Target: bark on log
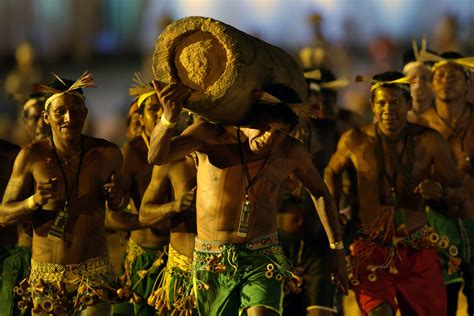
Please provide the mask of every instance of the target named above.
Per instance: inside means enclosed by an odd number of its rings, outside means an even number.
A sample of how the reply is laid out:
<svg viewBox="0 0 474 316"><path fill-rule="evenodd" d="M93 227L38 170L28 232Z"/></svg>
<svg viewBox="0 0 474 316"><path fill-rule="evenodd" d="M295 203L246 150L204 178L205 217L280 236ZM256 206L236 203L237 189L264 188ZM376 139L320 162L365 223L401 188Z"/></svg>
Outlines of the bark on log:
<svg viewBox="0 0 474 316"><path fill-rule="evenodd" d="M200 17L187 17L176 21L168 26L159 37L156 43L153 59L153 70L155 79L164 84L180 82L194 90L186 105L187 109L211 121L227 124L234 124L245 118L246 114L254 103L253 92L275 84L281 84L296 92L302 101L306 101L307 87L302 68L287 52L224 23L210 18Z"/></svg>

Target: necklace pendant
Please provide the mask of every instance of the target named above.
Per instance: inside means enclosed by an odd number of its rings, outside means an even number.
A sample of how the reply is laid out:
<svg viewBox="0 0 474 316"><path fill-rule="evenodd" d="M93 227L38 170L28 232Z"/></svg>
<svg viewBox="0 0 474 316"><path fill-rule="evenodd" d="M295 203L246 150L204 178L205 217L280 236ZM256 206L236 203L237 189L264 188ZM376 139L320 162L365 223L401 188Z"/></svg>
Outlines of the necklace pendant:
<svg viewBox="0 0 474 316"><path fill-rule="evenodd" d="M389 197L387 199L388 205L392 206L396 206L398 202L397 194L396 193L395 188L392 187L390 190L391 191Z"/></svg>
<svg viewBox="0 0 474 316"><path fill-rule="evenodd" d="M252 207L252 206L251 202L247 199L243 205L241 210L239 226L238 231L238 236L242 237L246 237L248 233L249 227L249 222L250 214Z"/></svg>

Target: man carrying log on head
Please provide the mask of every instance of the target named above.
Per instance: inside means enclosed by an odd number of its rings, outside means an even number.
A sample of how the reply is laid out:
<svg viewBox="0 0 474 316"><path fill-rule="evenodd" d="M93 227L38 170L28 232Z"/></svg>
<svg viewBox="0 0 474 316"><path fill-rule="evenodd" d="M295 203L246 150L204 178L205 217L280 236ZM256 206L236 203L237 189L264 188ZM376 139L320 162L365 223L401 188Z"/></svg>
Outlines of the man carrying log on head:
<svg viewBox="0 0 474 316"><path fill-rule="evenodd" d="M198 122L186 129L180 136L172 137L177 120L190 91L181 84L172 84L157 90L164 109L162 118L153 131L150 143L149 159L151 163L163 164L183 158L193 152L197 152L198 160L196 206L197 228L193 268L193 278L199 313L203 315L234 315L241 312L251 315L274 315L282 313L283 288L286 280L291 276L291 271L279 245L276 230L279 188L282 181L293 172L313 196L313 200L327 234L334 258L334 279L345 293L349 282L346 275L341 232L335 205L326 187L313 164L310 156L302 144L287 135L298 124L298 117L286 103L255 104L248 120L237 126L224 126L207 122Z"/></svg>

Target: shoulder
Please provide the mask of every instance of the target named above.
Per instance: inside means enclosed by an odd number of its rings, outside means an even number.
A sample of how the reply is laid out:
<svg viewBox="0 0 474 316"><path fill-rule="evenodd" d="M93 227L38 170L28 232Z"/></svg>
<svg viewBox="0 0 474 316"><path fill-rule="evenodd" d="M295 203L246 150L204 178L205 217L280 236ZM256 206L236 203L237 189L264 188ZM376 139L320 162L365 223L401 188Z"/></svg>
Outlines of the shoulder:
<svg viewBox="0 0 474 316"><path fill-rule="evenodd" d="M118 155L121 156L121 153L119 147L115 144L107 140L99 138L97 138L89 136L83 136L84 138L84 142L85 150L87 151L91 151L101 153L105 155L109 155L114 156Z"/></svg>
<svg viewBox="0 0 474 316"><path fill-rule="evenodd" d="M144 150L146 145L145 144L142 137L140 136L136 136L126 142L121 146L121 150L124 155L133 153L137 153Z"/></svg>
<svg viewBox="0 0 474 316"><path fill-rule="evenodd" d="M416 124L409 123L408 126L409 130L409 134L419 139L423 144L430 145L434 145L439 143L440 142L445 142L445 141L441 133L429 127Z"/></svg>
<svg viewBox="0 0 474 316"><path fill-rule="evenodd" d="M370 124L359 128L354 128L350 129L342 134L339 141L339 145L343 145L347 147L351 147L355 145L359 145L366 142L372 142L375 137L375 124Z"/></svg>

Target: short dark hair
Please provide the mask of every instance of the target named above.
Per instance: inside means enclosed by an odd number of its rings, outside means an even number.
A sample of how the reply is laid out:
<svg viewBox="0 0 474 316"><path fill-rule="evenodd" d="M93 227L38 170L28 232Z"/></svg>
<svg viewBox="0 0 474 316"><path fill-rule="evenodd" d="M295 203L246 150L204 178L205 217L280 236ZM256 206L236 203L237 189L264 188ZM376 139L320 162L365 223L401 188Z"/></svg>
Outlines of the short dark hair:
<svg viewBox="0 0 474 316"><path fill-rule="evenodd" d="M288 104L284 103L256 103L249 112L246 119L238 125L247 126L258 125L258 123L265 122L281 122L286 123L290 126L290 130L294 129L299 123L299 119L296 113L290 108Z"/></svg>
<svg viewBox="0 0 474 316"><path fill-rule="evenodd" d="M372 79L378 81L393 81L404 77L404 76L401 72L395 71L388 71L386 72L374 75ZM379 87L383 87L399 89L403 92L403 95L409 103L412 99L409 88L409 84L399 83L382 83ZM371 92L371 99L373 102L374 95L375 90Z"/></svg>

